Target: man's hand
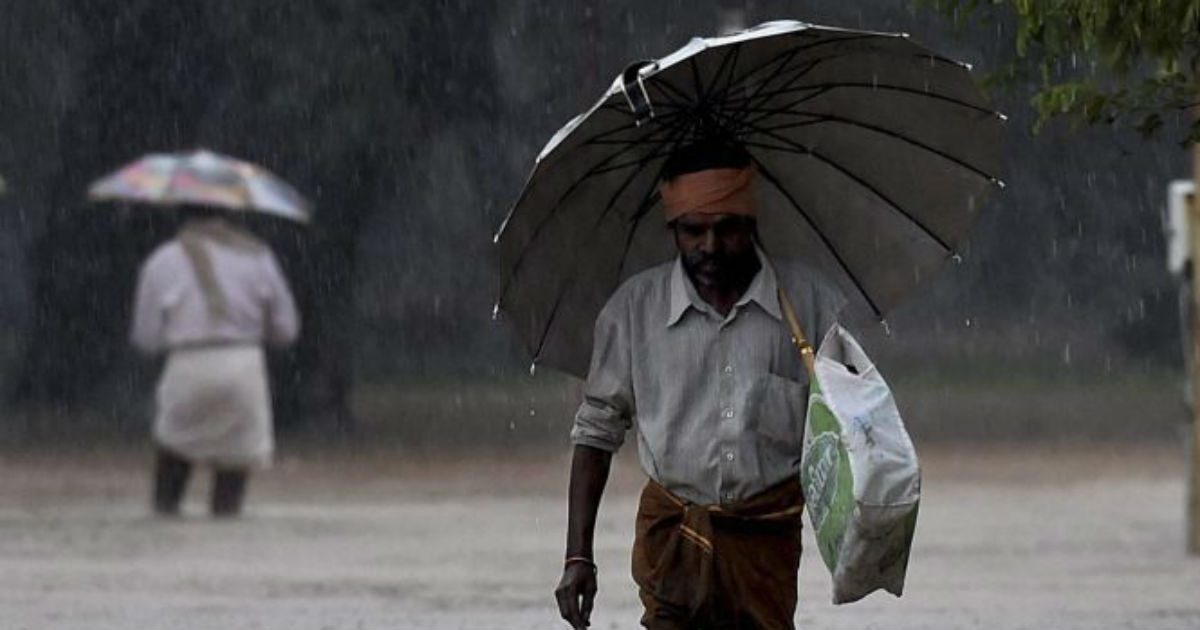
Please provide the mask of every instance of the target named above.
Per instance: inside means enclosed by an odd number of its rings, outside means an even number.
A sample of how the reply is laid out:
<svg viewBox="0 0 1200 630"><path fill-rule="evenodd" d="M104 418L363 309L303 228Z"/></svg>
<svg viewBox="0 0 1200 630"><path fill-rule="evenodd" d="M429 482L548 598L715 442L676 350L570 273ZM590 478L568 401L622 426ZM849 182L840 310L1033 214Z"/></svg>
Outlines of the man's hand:
<svg viewBox="0 0 1200 630"><path fill-rule="evenodd" d="M597 589L596 571L593 566L582 562L572 562L565 566L561 580L555 591L555 595L562 617L576 630L585 630L590 624L590 618Z"/></svg>
<svg viewBox="0 0 1200 630"><path fill-rule="evenodd" d="M593 556L593 537L599 504L609 472L612 453L595 448L577 444L573 454L569 493L568 526L565 564L562 577L555 593L561 615L576 630L583 630L588 627L597 587L595 564L590 560Z"/></svg>

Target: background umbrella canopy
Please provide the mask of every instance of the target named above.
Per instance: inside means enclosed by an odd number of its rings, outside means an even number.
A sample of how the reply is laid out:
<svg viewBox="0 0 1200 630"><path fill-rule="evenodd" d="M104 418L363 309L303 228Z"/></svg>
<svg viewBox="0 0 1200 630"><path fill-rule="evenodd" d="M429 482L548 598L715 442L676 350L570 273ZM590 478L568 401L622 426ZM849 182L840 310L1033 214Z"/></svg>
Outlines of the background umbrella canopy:
<svg viewBox="0 0 1200 630"><path fill-rule="evenodd" d="M89 188L88 195L91 200L121 200L165 205L192 204L218 207L233 210L261 212L304 223L309 222L310 206L293 187L263 168L253 164L204 150L191 152L150 154L95 182Z"/></svg>
<svg viewBox="0 0 1200 630"><path fill-rule="evenodd" d="M513 320L534 360L580 376L587 373L593 319L615 287L631 275L674 256L673 244L665 227L657 187L662 165L675 147L716 135L744 143L759 169L760 231L765 249L773 256L805 259L841 287L860 313L880 317L957 248L987 193L996 186L1002 116L990 109L970 76L969 67L927 51L903 35L828 28L796 22L772 22L726 37L695 40L661 60L632 65L591 109L559 130L541 153L524 191L496 234L502 273L497 309Z"/></svg>

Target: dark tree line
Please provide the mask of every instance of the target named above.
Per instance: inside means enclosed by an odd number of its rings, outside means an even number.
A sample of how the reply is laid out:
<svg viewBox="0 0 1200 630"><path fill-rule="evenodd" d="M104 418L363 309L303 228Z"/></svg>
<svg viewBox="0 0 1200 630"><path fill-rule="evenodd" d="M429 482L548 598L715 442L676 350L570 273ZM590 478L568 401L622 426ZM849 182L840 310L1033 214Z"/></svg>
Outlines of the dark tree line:
<svg viewBox="0 0 1200 630"><path fill-rule="evenodd" d="M595 98L627 60L658 56L717 26L718 8L744 7L749 22L788 17L855 27L909 31L947 54L986 64L997 59L999 46L986 28L957 37L929 12L914 13L906 0L857 6L831 1L499 2L484 0L312 0L200 1L0 0L0 166L11 191L0 203L0 374L11 404L129 415L131 399L147 395L153 370L128 350L125 335L134 275L142 257L176 228L172 216L85 204L82 194L90 180L145 152L204 146L264 164L298 186L318 208L311 230L265 222L256 224L276 248L296 289L306 324L299 346L272 359L281 423L350 424L348 396L354 383L465 374L483 377L517 374L524 365L507 328L491 323L490 234L549 134ZM1103 345L1117 330L1170 347L1175 332L1170 319L1153 319L1154 305L1170 304L1170 283L1161 271L1158 214L1161 187L1186 157L1172 148L1130 144L1100 133L1069 149L1050 133L1031 139L1020 94L1000 101L1014 117L1008 151L1010 191L978 225L967 262L897 315L903 335L886 352L912 354L941 343L1037 352L1040 344L1022 334L1039 327Z"/></svg>
<svg viewBox="0 0 1200 630"><path fill-rule="evenodd" d="M318 2L131 2L6 3L5 80L10 99L36 94L48 82L69 82L55 111L30 97L23 118L52 117L53 136L22 137L19 126L4 129L13 145L11 176L42 186L16 201L29 208L23 219L28 301L21 325L19 374L11 377L13 401L23 405L85 406L108 394L118 400L132 391L129 374L138 370L125 345L129 302L138 262L176 227L171 216L86 206L81 195L90 180L144 152L205 146L265 164L297 184L318 207L318 220L311 230L268 224L261 225L286 264L305 318L303 342L276 363L283 417L314 416L345 423L357 308L354 301L361 231L373 212L386 211L405 176L437 140L436 129L495 117L487 48L452 45L454 41L487 41L492 18L486 5L463 11L452 3ZM20 154L53 154L38 170L21 168Z"/></svg>

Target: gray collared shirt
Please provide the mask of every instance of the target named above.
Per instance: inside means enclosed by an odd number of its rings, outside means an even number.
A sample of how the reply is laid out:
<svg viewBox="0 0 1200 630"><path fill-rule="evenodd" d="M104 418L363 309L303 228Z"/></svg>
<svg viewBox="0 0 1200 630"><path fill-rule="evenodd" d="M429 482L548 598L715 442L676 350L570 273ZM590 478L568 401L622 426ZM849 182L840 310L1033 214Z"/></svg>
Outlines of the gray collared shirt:
<svg viewBox="0 0 1200 630"><path fill-rule="evenodd" d="M615 452L623 443L627 431L635 425L642 468L652 478L684 499L703 504L730 503L760 492L798 472L807 400L807 376L782 316L776 289L782 284L814 348L832 325L843 302L840 294L819 279L811 269L795 261L775 261L773 267L759 251L764 264L741 299L724 318L700 298L678 259L633 276L618 288L597 318L589 376L571 435L573 443Z"/></svg>

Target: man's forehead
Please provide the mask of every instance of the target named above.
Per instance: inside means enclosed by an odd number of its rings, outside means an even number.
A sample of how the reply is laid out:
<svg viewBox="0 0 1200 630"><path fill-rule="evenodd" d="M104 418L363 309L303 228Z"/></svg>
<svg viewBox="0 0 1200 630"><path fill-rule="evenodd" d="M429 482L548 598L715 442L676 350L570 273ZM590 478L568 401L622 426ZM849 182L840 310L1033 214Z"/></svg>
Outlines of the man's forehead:
<svg viewBox="0 0 1200 630"><path fill-rule="evenodd" d="M682 215L677 219L677 223L681 225L688 226L705 227L719 225L739 224L747 222L748 217L731 213L705 213L693 212Z"/></svg>

